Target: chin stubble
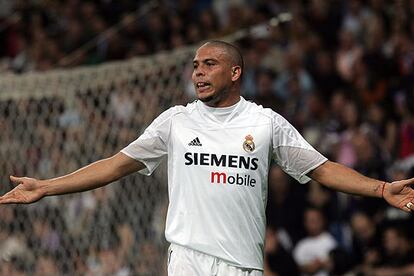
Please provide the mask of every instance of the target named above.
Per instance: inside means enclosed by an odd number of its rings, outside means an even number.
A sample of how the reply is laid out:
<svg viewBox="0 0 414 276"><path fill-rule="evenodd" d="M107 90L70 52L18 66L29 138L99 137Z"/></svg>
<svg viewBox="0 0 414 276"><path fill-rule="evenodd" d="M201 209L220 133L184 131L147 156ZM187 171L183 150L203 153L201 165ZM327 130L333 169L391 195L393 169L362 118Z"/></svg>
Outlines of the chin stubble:
<svg viewBox="0 0 414 276"><path fill-rule="evenodd" d="M213 96L209 96L204 98L199 98L200 101L204 102L208 102L213 101L214 97Z"/></svg>

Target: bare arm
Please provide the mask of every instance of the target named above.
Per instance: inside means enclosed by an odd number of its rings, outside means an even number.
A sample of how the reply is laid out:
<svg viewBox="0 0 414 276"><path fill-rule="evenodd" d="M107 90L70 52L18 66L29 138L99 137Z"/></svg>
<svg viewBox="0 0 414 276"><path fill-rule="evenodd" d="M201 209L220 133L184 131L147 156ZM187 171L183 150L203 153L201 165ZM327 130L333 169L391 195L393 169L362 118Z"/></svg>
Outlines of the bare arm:
<svg viewBox="0 0 414 276"><path fill-rule="evenodd" d="M146 166L120 152L109 158L100 160L82 168L72 173L56 178L45 180L38 180L33 178L23 177L10 177L12 181L19 185L12 190L0 198L0 203L29 203L34 202L46 196L80 192L101 187L122 177L142 169Z"/></svg>
<svg viewBox="0 0 414 276"><path fill-rule="evenodd" d="M119 179L120 178L144 168L143 164L129 157L122 153L118 153L111 157L95 162L72 173L61 177L43 181L41 183L45 191L45 195L54 195L78 192L94 189L105 185Z"/></svg>
<svg viewBox="0 0 414 276"><path fill-rule="evenodd" d="M318 272L319 270L323 269L327 266L327 262L326 261L324 262L318 259L314 260L309 263L302 265L299 266L300 271L304 273L310 274L314 274Z"/></svg>
<svg viewBox="0 0 414 276"><path fill-rule="evenodd" d="M328 161L310 172L309 176L313 179L330 188L347 193L358 195L383 198L391 205L408 212L409 211L414 210L414 190L409 186L414 184L414 178L405 180L397 181L390 183L370 178L362 175L354 170L334 162Z"/></svg>
<svg viewBox="0 0 414 276"><path fill-rule="evenodd" d="M369 196L374 197L382 197L382 189L385 182L366 177L367 176L362 175L354 170L347 167L338 163L328 161L323 164L311 172L309 176L313 179L324 185L328 187L339 191L357 195Z"/></svg>

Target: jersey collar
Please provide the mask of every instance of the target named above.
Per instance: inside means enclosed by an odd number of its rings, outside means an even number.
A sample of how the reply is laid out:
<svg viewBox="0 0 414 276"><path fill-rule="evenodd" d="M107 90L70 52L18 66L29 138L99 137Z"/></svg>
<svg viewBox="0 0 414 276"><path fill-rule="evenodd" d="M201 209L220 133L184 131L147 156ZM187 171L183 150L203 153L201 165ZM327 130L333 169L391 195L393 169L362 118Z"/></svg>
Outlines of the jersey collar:
<svg viewBox="0 0 414 276"><path fill-rule="evenodd" d="M197 103L197 107L199 111L203 116L205 118L208 120L220 125L224 125L230 122L241 113L245 106L246 102L244 98L240 96L240 100L234 105L234 107L231 112L224 121L219 120L213 113L214 110L219 108L210 107L204 104L202 101L198 100ZM228 107L228 108L232 108L233 106L232 107Z"/></svg>

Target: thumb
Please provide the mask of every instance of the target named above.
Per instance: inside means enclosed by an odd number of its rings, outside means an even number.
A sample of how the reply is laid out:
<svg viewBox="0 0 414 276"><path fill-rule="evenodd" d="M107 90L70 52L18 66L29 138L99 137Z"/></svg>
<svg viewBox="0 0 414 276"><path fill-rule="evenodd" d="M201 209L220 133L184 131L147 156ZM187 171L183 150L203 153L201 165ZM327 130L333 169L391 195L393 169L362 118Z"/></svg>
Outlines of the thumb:
<svg viewBox="0 0 414 276"><path fill-rule="evenodd" d="M409 186L414 184L414 178L409 178L411 179L407 179L399 181L400 182L399 184L404 187L405 186Z"/></svg>
<svg viewBox="0 0 414 276"><path fill-rule="evenodd" d="M22 184L23 182L23 178L21 177L16 177L11 175L10 178L10 179L15 185Z"/></svg>
<svg viewBox="0 0 414 276"><path fill-rule="evenodd" d="M411 179L407 179L393 182L391 186L393 186L391 190L395 192L398 192L404 188L404 187L413 185L414 183L414 178L409 178Z"/></svg>

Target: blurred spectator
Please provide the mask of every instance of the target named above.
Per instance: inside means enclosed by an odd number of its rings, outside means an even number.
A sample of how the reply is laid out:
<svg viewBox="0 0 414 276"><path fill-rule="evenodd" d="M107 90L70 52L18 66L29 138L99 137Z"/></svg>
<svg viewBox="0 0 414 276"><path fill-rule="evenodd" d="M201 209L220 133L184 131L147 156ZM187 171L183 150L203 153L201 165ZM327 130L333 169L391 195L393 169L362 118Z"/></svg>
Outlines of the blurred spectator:
<svg viewBox="0 0 414 276"><path fill-rule="evenodd" d="M328 146L325 140L325 137L329 122L331 118L325 103L323 102L327 99L320 94L315 93L310 96L307 102L306 110L307 110L306 116L306 120L303 127L302 133L306 140L313 146L323 152L323 147Z"/></svg>
<svg viewBox="0 0 414 276"><path fill-rule="evenodd" d="M46 254L42 254L36 261L36 265L33 276L51 276L58 275L59 273L59 268L52 255Z"/></svg>
<svg viewBox="0 0 414 276"><path fill-rule="evenodd" d="M343 111L340 115L340 123L343 127L343 130L339 134L339 139L336 153L334 157L335 160L340 163L353 168L355 167L357 160L357 154L355 149L352 143L353 139L360 131L359 126L361 118L359 111L355 103L351 101L347 101L341 109Z"/></svg>
<svg viewBox="0 0 414 276"><path fill-rule="evenodd" d="M135 275L158 275L162 273L162 271L166 271L166 267L167 261L165 257L167 254L160 252L154 244L150 243L143 243L140 247L139 254L140 258L138 258L134 263L134 269Z"/></svg>
<svg viewBox="0 0 414 276"><path fill-rule="evenodd" d="M382 266L389 267L401 267L405 266L410 265L414 266L414 253L413 242L408 236L406 232L400 227L388 227L383 234L384 256Z"/></svg>
<svg viewBox="0 0 414 276"><path fill-rule="evenodd" d="M0 269L1 275L25 276L30 272L30 269L27 264L27 260L17 257L13 256L10 260L6 261L1 261L0 264L1 264Z"/></svg>
<svg viewBox="0 0 414 276"><path fill-rule="evenodd" d="M329 256L327 266L327 270L329 271L329 275L335 276L338 275L348 275L347 273L351 271L352 269L352 261L349 253L341 248L335 248L329 252Z"/></svg>
<svg viewBox="0 0 414 276"><path fill-rule="evenodd" d="M318 209L324 214L325 218L325 224L327 228L338 243L345 246L348 246L348 241L346 236L347 229L343 226L343 222L346 218L346 210L342 210L343 206L340 206L341 202L337 197L337 193L314 181L312 181L308 184L309 186L306 198L308 205Z"/></svg>
<svg viewBox="0 0 414 276"><path fill-rule="evenodd" d="M394 226L390 226L384 231L383 238L384 255L381 262L380 266L366 269L365 271L367 275L373 275L377 276L386 275L412 275L414 272L414 254L413 241L410 239L402 228Z"/></svg>
<svg viewBox="0 0 414 276"><path fill-rule="evenodd" d="M134 102L130 100L131 94L131 90L127 84L122 85L113 92L110 99L110 108L113 113L115 119L118 123L125 124L130 120L133 115L135 108Z"/></svg>
<svg viewBox="0 0 414 276"><path fill-rule="evenodd" d="M203 36L206 37L214 37L218 35L219 29L220 27L217 16L214 11L210 8L209 9L205 9L201 10L199 17L199 23L203 32Z"/></svg>
<svg viewBox="0 0 414 276"><path fill-rule="evenodd" d="M369 267L378 265L380 261L381 243L381 234L379 229L377 229L375 221L365 213L358 212L353 214L350 220L353 234L353 246L352 244L353 262L357 265L364 267Z"/></svg>
<svg viewBox="0 0 414 276"><path fill-rule="evenodd" d="M386 179L385 170L385 161L383 157L381 152L378 147L377 140L375 136L371 136L367 133L362 131L359 132L353 137L352 144L355 149L357 159L354 168L365 175L372 177L377 177L377 179Z"/></svg>
<svg viewBox="0 0 414 276"><path fill-rule="evenodd" d="M414 111L406 95L402 94L398 94L396 97L396 110L401 119L400 122L398 132L398 140L400 141L399 146L398 153L398 157L403 159L408 157L414 153Z"/></svg>
<svg viewBox="0 0 414 276"><path fill-rule="evenodd" d="M269 175L269 201L267 205L267 224L278 230L279 236L283 233L288 233L281 242L287 250L291 250L294 243L296 243L299 238L303 236L303 213L305 209L305 187L297 184L285 173L284 173L280 167L273 165L270 170Z"/></svg>
<svg viewBox="0 0 414 276"><path fill-rule="evenodd" d="M285 276L298 275L298 268L291 254L287 249L283 247L279 240L278 231L274 227L270 226L266 230L265 258L265 270L264 275L269 276Z"/></svg>
<svg viewBox="0 0 414 276"><path fill-rule="evenodd" d="M19 213L10 206L2 206L0 210L0 275L13 275L13 271L17 274L26 271L29 269L34 257L27 244L27 237L25 234L24 230L17 225L18 218L24 218L23 213ZM5 273L10 270L11 272Z"/></svg>
<svg viewBox="0 0 414 276"><path fill-rule="evenodd" d="M313 0L307 2L309 7L307 14L306 12L307 21L310 25L312 30L316 32L322 39L323 43L323 47L331 49L337 45L337 39L336 35L340 26L340 9L337 8L341 1L325 1Z"/></svg>
<svg viewBox="0 0 414 276"><path fill-rule="evenodd" d="M276 89L278 94L281 98L285 100L290 99L293 97L301 98L305 98L312 92L313 88L313 81L310 75L304 67L303 64L302 55L300 51L301 49L295 46L289 49L285 56L286 70L281 73L278 77L276 81ZM298 91L293 90L292 83L293 79L297 86Z"/></svg>
<svg viewBox="0 0 414 276"><path fill-rule="evenodd" d="M340 76L344 81L349 82L353 81L356 75L354 70L357 62L362 56L363 50L356 40L355 34L350 31L346 29L342 29L339 34L339 44L336 55L336 67L338 72Z"/></svg>
<svg viewBox="0 0 414 276"><path fill-rule="evenodd" d="M99 261L98 267L95 267L91 275L107 275L122 276L126 276L131 275L131 270L125 264L126 260L117 254L117 250L114 248L106 248L100 250L98 254L98 263Z"/></svg>
<svg viewBox="0 0 414 276"><path fill-rule="evenodd" d="M257 94L256 79L257 72L260 70L260 62L259 53L252 47L248 47L244 49L244 56L245 70L243 74L242 85L242 93L244 97L251 98Z"/></svg>
<svg viewBox="0 0 414 276"><path fill-rule="evenodd" d="M60 246L60 237L58 233L52 229L52 226L50 225L48 220L46 220L44 216L39 216L34 219L33 224L33 233L30 238L30 242L33 250L38 252L43 251L47 252L51 254L56 254L56 253Z"/></svg>
<svg viewBox="0 0 414 276"><path fill-rule="evenodd" d="M305 211L304 218L304 222L307 234L307 236L298 242L293 252L294 258L298 265L302 275L328 275L328 262L329 252L337 246L337 244L333 237L325 230L326 224L325 226L326 221L322 212L315 208L309 208Z"/></svg>
<svg viewBox="0 0 414 276"><path fill-rule="evenodd" d="M257 87L256 93L252 100L256 103L265 107L269 108L283 115L284 111L284 103L282 99L277 95L275 89L274 90L275 73L269 69L261 68L256 72L256 89Z"/></svg>
<svg viewBox="0 0 414 276"><path fill-rule="evenodd" d="M376 137L377 142L382 155L388 160L395 155L397 138L397 125L395 121L391 119L385 108L377 104L373 104L368 108L366 116L366 120L363 126L368 128L368 132L373 136Z"/></svg>
<svg viewBox="0 0 414 276"><path fill-rule="evenodd" d="M363 1L359 0L351 0L346 2L345 13L342 20L342 28L351 32L357 37L361 37L366 23L368 20L370 14L364 5Z"/></svg>
<svg viewBox="0 0 414 276"><path fill-rule="evenodd" d="M343 86L342 80L335 69L334 62L332 54L327 51L318 51L316 55L314 62L309 69L313 79L315 80L315 85L319 93L325 104L328 104L334 92L338 89Z"/></svg>
<svg viewBox="0 0 414 276"><path fill-rule="evenodd" d="M291 47L286 54L285 60L286 64L286 70L279 74L276 80L275 86L277 95L285 102L285 110L284 115L294 126L300 130L303 126L307 110L306 111L307 102L311 93L313 93L314 85L311 76L303 65L302 55L300 51L300 47Z"/></svg>

